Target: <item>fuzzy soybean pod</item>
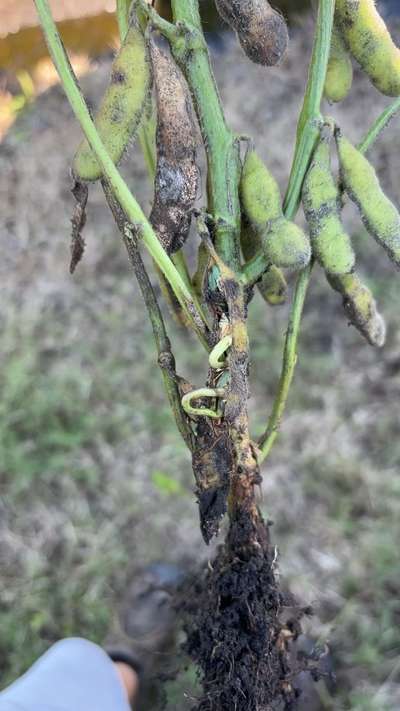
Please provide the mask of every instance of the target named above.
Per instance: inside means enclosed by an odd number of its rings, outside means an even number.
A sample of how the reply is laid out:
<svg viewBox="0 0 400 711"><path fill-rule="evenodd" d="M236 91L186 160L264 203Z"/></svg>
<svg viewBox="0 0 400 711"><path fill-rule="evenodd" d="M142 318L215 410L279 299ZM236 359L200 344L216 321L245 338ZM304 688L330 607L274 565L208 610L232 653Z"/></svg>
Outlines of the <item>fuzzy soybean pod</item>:
<svg viewBox="0 0 400 711"><path fill-rule="evenodd" d="M312 162L304 182L302 194L304 212L310 229L311 244L314 256L326 272L330 274L346 274L353 270L355 263L355 256L350 239L344 230L341 222L340 213L341 203L337 183L331 172L330 159L330 138L323 138L316 149Z"/></svg>
<svg viewBox="0 0 400 711"><path fill-rule="evenodd" d="M340 30L349 49L362 68L379 91L388 96L400 96L400 51L393 42L386 25L376 9L375 0L336 0L335 21Z"/></svg>
<svg viewBox="0 0 400 711"><path fill-rule="evenodd" d="M385 344L386 330L385 321L378 311L376 303L370 290L362 282L356 273L340 276L328 275L328 280L330 284L343 298L343 305L347 316L351 324L355 326L359 331L367 340L373 346L381 347Z"/></svg>
<svg viewBox="0 0 400 711"><path fill-rule="evenodd" d="M145 114L151 90L152 81L150 61L147 43L141 29L134 21L129 29L119 52L112 65L110 82L95 119L96 128L111 158L116 165L120 162L129 144L135 137ZM85 181L94 181L102 178L102 171L86 139L81 142L74 157L72 170L76 178Z"/></svg>
<svg viewBox="0 0 400 711"><path fill-rule="evenodd" d="M352 85L353 77L353 68L352 63L341 33L338 27L334 26L333 29L331 41L330 55L327 70L324 91L325 98L331 103L336 103L345 99L349 93Z"/></svg>
<svg viewBox="0 0 400 711"><path fill-rule="evenodd" d="M373 167L361 152L356 149L340 132L336 130L336 136L340 165L342 183L349 196L355 203L359 210L366 229L385 250L392 261L400 268L400 215L397 209L382 190L377 176Z"/></svg>
<svg viewBox="0 0 400 711"><path fill-rule="evenodd" d="M287 49L288 41L288 33L286 23L281 14L274 10L266 0L216 0L217 9L220 15L238 35L239 42L249 59L255 63L267 66L273 66L279 63Z"/></svg>
<svg viewBox="0 0 400 711"><path fill-rule="evenodd" d="M285 218L282 211L280 190L274 178L253 148L247 154L243 168L240 185L240 193L243 212L254 231L270 264L282 269L302 269L309 263L311 256L311 251L309 239L299 227Z"/></svg>
<svg viewBox="0 0 400 711"><path fill-rule="evenodd" d="M272 265L257 284L257 287L261 295L266 302L273 306L285 303L287 296L287 283L283 273L278 267ZM251 260L262 247L262 242L255 231L246 218L243 218L241 229L241 244L243 255L246 260Z"/></svg>
<svg viewBox="0 0 400 711"><path fill-rule="evenodd" d="M197 152L197 135L193 115L190 95L182 75L172 59L152 43L150 48L157 99L157 131L156 135L157 157L157 165L154 189L154 200L150 220L161 242L168 254L172 254L181 248L185 242L189 233L192 212L197 195L199 172L196 162Z"/></svg>

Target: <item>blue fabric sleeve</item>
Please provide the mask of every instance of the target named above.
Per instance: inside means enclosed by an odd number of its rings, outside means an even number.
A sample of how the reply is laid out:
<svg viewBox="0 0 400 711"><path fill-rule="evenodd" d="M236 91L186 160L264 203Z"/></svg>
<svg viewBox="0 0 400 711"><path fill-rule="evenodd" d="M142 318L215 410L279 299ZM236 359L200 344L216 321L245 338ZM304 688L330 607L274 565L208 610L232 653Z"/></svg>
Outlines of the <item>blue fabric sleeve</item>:
<svg viewBox="0 0 400 711"><path fill-rule="evenodd" d="M87 640L78 638L68 638L56 643L20 678L0 693L0 711L130 711L130 706L114 665L106 653L97 645Z"/></svg>

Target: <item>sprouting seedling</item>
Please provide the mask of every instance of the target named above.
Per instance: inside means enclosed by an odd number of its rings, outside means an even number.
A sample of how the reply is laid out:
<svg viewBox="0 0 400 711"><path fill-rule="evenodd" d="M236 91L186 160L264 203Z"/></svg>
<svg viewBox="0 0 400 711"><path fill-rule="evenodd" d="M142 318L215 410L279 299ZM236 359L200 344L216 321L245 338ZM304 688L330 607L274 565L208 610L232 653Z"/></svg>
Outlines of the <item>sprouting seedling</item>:
<svg viewBox="0 0 400 711"><path fill-rule="evenodd" d="M213 419L221 419L223 413L219 407L214 409L197 404L197 405L192 404L197 401L209 400L210 399L216 401L226 396L226 392L224 388L208 388L206 387L193 390L185 394L182 399L182 406L187 414L193 417L207 417Z"/></svg>
<svg viewBox="0 0 400 711"><path fill-rule="evenodd" d="M329 102L334 103L343 101L348 95L351 89L353 80L353 68L350 56L345 44L342 34L338 27L334 26L332 34L329 60L325 82L324 93L325 97Z"/></svg>
<svg viewBox="0 0 400 711"><path fill-rule="evenodd" d="M150 49L157 100L157 133L156 137L157 155L157 165L154 190L154 200L150 220L160 240L168 254L174 253L184 245L189 233L192 211L197 195L199 170L196 163L197 135L192 110L190 95L181 73L171 58L151 42Z"/></svg>
<svg viewBox="0 0 400 711"><path fill-rule="evenodd" d="M324 127L324 132L315 152L303 186L302 194L304 211L309 226L313 255L328 274L347 274L353 270L355 263L355 256L350 239L343 227L340 214L341 208L341 201L337 182L331 172L330 146L332 134L329 127Z"/></svg>
<svg viewBox="0 0 400 711"><path fill-rule="evenodd" d="M264 253L269 265L273 265L279 268L302 269L309 263L311 254L310 243L308 238L300 227L285 218L282 209L280 190L274 178L253 148L247 152L244 164L240 185L240 193L243 212L261 242Z"/></svg>
<svg viewBox="0 0 400 711"><path fill-rule="evenodd" d="M232 334L228 334L223 336L210 353L209 358L209 363L210 367L216 370L219 370L227 367L227 361L226 354L229 349L232 345Z"/></svg>
<svg viewBox="0 0 400 711"><path fill-rule="evenodd" d="M115 165L118 165L129 145L134 139L145 116L152 82L149 52L146 39L137 22L133 19L119 52L112 65L110 82L95 119L95 125L99 135ZM103 173L94 153L85 138L80 145L74 157L72 169L76 178L82 181L95 181L100 179Z"/></svg>
<svg viewBox="0 0 400 711"><path fill-rule="evenodd" d="M336 136L340 165L341 179L344 187L349 196L355 203L359 209L363 221L367 230L384 249L396 266L400 268L400 214L394 205L384 193L374 168L361 152L357 149L342 135L341 131L337 129Z"/></svg>
<svg viewBox="0 0 400 711"><path fill-rule="evenodd" d="M375 0L337 0L335 20L350 51L379 91L387 96L400 96L400 49L396 47L385 24L376 7Z"/></svg>
<svg viewBox="0 0 400 711"><path fill-rule="evenodd" d="M247 56L254 62L262 65L271 66L278 64L286 51L288 43L288 33L285 21L281 14L272 8L267 0L216 0L217 9L221 16L237 33L241 45Z"/></svg>

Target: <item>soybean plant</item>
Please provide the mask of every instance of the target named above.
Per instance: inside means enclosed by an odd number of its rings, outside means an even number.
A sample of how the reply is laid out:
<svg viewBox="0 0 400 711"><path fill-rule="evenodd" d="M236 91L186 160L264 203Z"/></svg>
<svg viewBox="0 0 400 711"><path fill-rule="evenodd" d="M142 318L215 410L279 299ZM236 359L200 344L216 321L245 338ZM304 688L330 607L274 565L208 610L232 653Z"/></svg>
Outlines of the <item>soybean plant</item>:
<svg viewBox="0 0 400 711"><path fill-rule="evenodd" d="M361 282L355 270L356 256L342 221L343 190L358 205L364 224L398 267L400 263L400 217L394 205L387 199L365 154L400 107L400 98L380 116L356 149L342 134L341 129L323 115L323 96L334 102L343 100L352 89L352 54L382 93L400 97L400 55L372 0L319 0L314 42L303 105L299 118L291 173L283 201L276 181L249 139L235 134L226 121L201 24L198 0L171 0L172 22L162 17L148 0L116 0L121 47L112 67L110 83L94 121L81 93L46 0L35 0L48 46L69 101L85 135L73 161L74 193L77 202L73 219L71 271L84 253L83 231L90 181L100 181L143 296L154 334L158 360L171 410L191 457L202 534L206 544L219 534L223 518L227 520L225 540L208 569L199 576L183 607L187 651L197 665L204 692L196 707L200 711L253 711L270 708L293 708L297 697L296 674L302 669L292 653L303 613L292 596L281 592L276 572L276 556L256 496L262 481L260 468L276 441L295 369L302 314L314 264L322 266L331 287L342 296L346 317L373 346L383 346L386 328L370 289ZM269 306L283 303L288 296L287 271L296 278L283 353L282 370L273 407L264 433L256 440L250 432L248 405L251 351L246 323L256 285ZM234 29L247 58L266 67L278 64L287 48L288 34L284 18L264 0L214 0L221 17ZM162 292L178 319L197 336L209 369L206 381L195 385L177 372L173 349L153 285L141 255L142 248L149 251ZM155 188L151 213L147 217L116 167L137 134ZM200 199L197 154L199 133L207 160L207 191ZM189 240L197 240L198 264L192 272L184 248ZM310 235L294 222L302 200ZM341 177L332 173L331 154L337 145ZM168 53L156 44L159 34L167 41ZM282 607L290 608L293 614L282 618Z"/></svg>

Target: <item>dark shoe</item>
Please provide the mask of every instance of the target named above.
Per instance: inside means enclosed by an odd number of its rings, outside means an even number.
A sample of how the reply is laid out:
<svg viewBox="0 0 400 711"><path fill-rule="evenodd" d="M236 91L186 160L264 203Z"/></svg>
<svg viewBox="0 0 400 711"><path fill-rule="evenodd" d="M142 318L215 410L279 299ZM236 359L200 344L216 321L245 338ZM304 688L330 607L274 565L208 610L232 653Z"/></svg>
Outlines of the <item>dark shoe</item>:
<svg viewBox="0 0 400 711"><path fill-rule="evenodd" d="M183 581L185 576L182 570L175 565L163 563L155 563L136 573L134 581L129 585L119 617L114 623L106 643L106 650L112 660L124 662L131 666L138 674L140 681L139 699L135 701L135 711L145 711L149 695L153 697L151 703L154 704L154 691L150 682L159 672L165 658L172 654L176 646L176 614L172 603L175 592Z"/></svg>

